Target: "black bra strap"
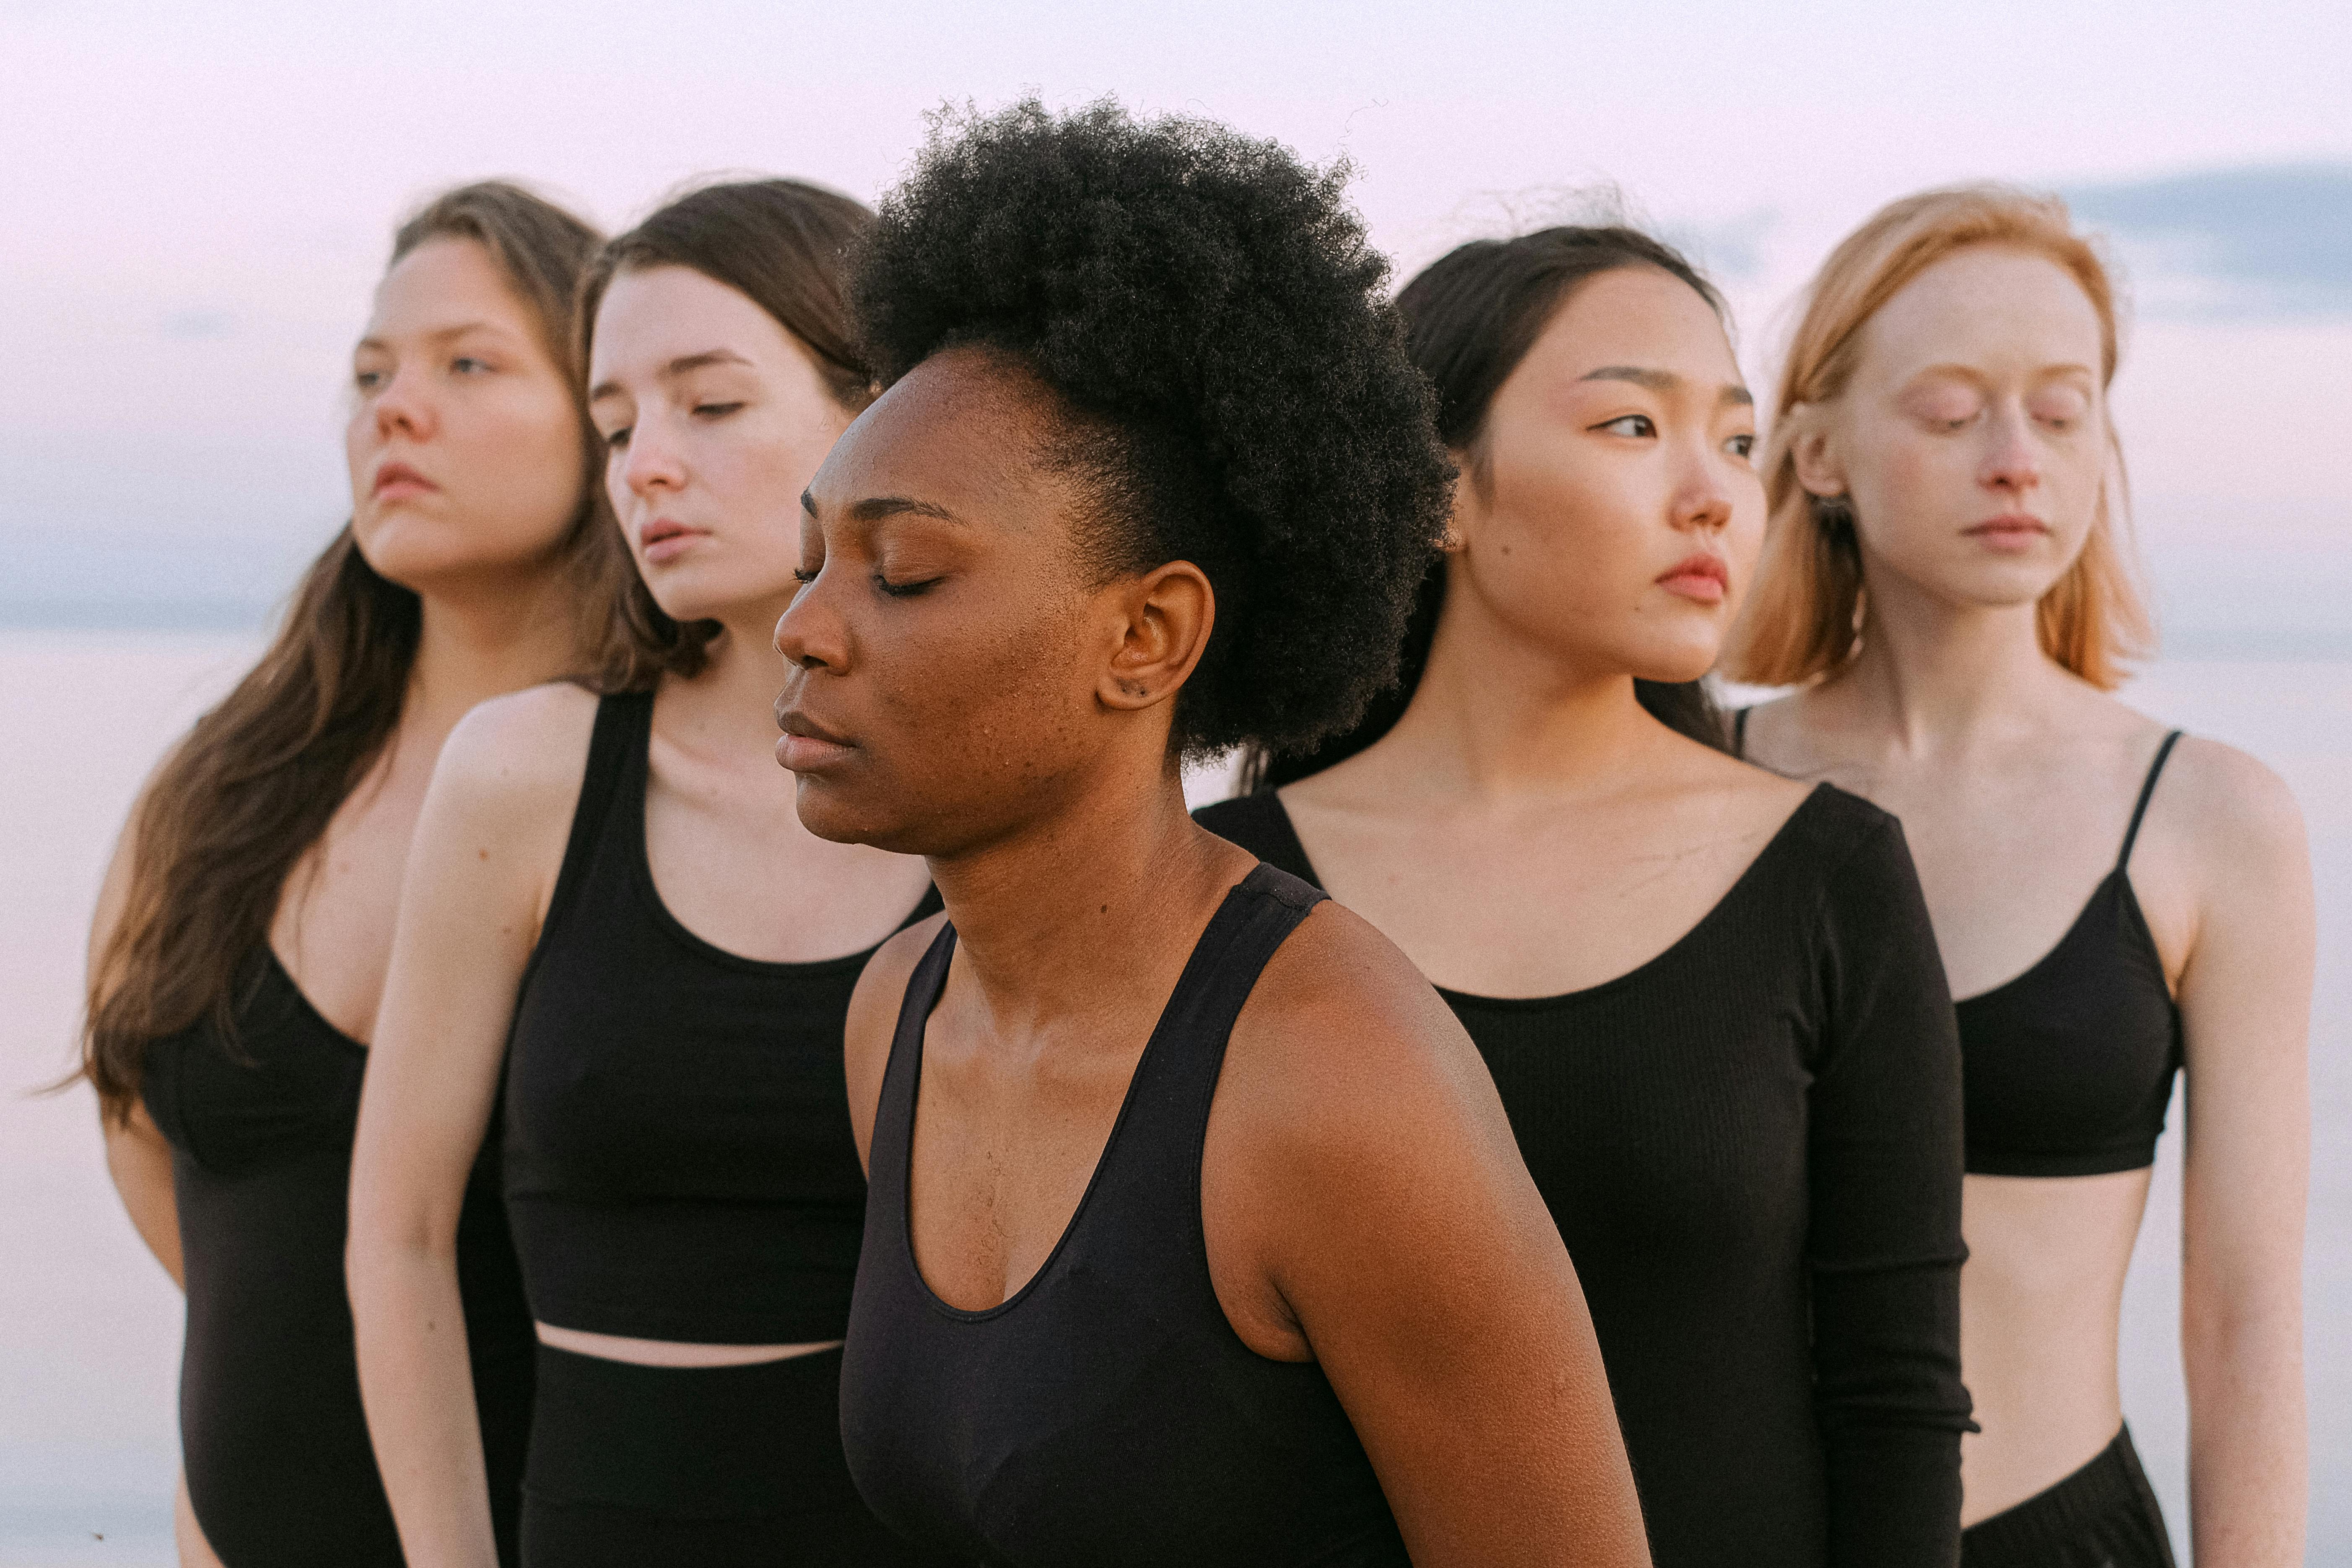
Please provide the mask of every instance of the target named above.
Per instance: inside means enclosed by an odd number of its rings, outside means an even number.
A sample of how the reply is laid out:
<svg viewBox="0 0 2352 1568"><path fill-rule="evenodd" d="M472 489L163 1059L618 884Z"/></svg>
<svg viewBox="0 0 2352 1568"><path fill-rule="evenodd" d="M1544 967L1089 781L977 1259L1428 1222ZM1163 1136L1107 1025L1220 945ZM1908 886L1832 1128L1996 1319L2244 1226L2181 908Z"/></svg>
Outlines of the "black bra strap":
<svg viewBox="0 0 2352 1568"><path fill-rule="evenodd" d="M1746 706L1736 710L1733 720L1734 756L1745 760L1746 733L1751 710Z"/></svg>
<svg viewBox="0 0 2352 1568"><path fill-rule="evenodd" d="M2184 732L2176 729L2167 734L2149 768L2137 803L2116 864L2118 871L2126 868L2145 814L2159 775L2174 746Z"/></svg>

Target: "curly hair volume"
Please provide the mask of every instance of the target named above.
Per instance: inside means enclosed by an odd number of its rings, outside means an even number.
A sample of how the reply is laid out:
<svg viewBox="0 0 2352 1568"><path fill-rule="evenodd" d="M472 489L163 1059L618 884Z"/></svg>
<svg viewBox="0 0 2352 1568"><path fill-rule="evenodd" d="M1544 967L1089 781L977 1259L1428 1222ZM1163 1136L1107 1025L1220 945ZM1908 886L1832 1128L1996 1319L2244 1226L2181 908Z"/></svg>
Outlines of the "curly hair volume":
<svg viewBox="0 0 2352 1568"><path fill-rule="evenodd" d="M1171 746L1190 756L1250 744L1293 751L1349 726L1394 675L1407 612L1445 523L1454 469L1435 434L1429 389L1407 356L1401 321L1381 294L1389 268L1342 198L1347 168L1311 169L1281 147L1192 117L1135 119L1109 100L1056 116L1032 98L993 114L940 119L909 178L882 202L852 288L866 356L885 387L940 350L970 344L1011 355L1057 395L1066 417L1047 459L1087 479L1099 503L1082 537L1107 579L1183 558L1202 568L1216 593L1217 617L1207 651L1176 701Z"/></svg>

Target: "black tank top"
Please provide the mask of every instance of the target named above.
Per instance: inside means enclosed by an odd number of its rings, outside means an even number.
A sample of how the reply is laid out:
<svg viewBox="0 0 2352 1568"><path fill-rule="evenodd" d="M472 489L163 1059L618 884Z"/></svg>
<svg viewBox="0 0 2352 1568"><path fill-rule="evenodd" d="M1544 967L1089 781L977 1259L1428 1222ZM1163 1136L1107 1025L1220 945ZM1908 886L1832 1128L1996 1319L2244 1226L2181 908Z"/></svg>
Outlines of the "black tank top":
<svg viewBox="0 0 2352 1568"><path fill-rule="evenodd" d="M2057 944L2021 975L1955 1004L1964 1067L1965 1167L1969 1173L2046 1177L2088 1175L2146 1168L2152 1164L2183 1049L2181 1017L2165 976L2163 963L2128 877L2129 857L2160 773L2182 732L2168 732L2146 775L2114 867ZM1735 719L1735 740L1743 756L1748 709Z"/></svg>
<svg viewBox="0 0 2352 1568"><path fill-rule="evenodd" d="M908 980L872 1137L872 1192L842 1378L842 1429L852 1474L875 1513L915 1543L1009 1568L1405 1564L1403 1544L1365 1452L1319 1365L1276 1362L1253 1353L1233 1331L1211 1283L1201 1211L1201 1159L1207 1121L1231 1027L1266 962L1323 895L1264 865L1229 893L1198 942L1144 1051L1090 1183L1060 1241L1033 1279L1001 1305L980 1312L950 1308L920 1279L908 1228L908 1164L927 1022L948 977L956 933L945 927Z"/></svg>
<svg viewBox="0 0 2352 1568"><path fill-rule="evenodd" d="M180 1405L183 1453L192 1503L209 1542L225 1561L247 1568L334 1563L396 1568L403 1559L363 1422L343 1268L350 1168L366 1047L327 1023L266 945L247 963L232 1047L208 1020L151 1044L145 1060L142 1100L172 1146L186 1291ZM458 1273L500 1561L514 1562L520 1476L531 1411L534 1342L495 1180L499 1152L493 1136L477 1163L463 1201L457 1235Z"/></svg>
<svg viewBox="0 0 2352 1568"><path fill-rule="evenodd" d="M2057 945L2014 980L1956 1003L1964 1062L1966 1167L1971 1173L2051 1177L2087 1175L2140 1169L2152 1164L2183 1048L2181 1016L2168 986L2163 963L2127 875L2128 860L2153 789L2181 731L2168 733L2147 773L2114 867Z"/></svg>
<svg viewBox="0 0 2352 1568"><path fill-rule="evenodd" d="M644 816L654 694L610 695L600 701L564 862L519 997L507 1067L506 1194L532 1314L542 1322L583 1331L702 1343L812 1343L843 1337L863 1222L865 1184L849 1128L842 1042L847 1003L870 951L810 963L759 962L723 951L690 933L660 901L646 857ZM909 921L939 907L929 892Z"/></svg>

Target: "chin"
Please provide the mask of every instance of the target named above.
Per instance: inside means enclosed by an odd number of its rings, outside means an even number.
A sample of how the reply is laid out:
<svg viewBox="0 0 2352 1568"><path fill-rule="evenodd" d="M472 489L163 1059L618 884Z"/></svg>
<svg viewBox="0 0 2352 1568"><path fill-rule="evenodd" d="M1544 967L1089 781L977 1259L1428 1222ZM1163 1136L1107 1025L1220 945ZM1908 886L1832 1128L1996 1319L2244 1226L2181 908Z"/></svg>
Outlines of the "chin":
<svg viewBox="0 0 2352 1568"><path fill-rule="evenodd" d="M921 853L902 848L903 826L889 811L878 809L870 791L858 790L840 781L830 781L813 776L801 776L796 781L795 805L802 825L814 836L835 843L867 845L897 852Z"/></svg>

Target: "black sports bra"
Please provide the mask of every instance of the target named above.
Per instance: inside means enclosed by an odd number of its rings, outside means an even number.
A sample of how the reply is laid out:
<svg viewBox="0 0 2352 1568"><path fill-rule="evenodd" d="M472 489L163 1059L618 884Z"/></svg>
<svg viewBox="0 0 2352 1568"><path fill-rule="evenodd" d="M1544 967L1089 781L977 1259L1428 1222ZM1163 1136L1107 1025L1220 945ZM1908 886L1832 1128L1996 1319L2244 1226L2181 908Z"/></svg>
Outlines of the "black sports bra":
<svg viewBox="0 0 2352 1568"><path fill-rule="evenodd" d="M866 1185L850 1130L842 1049L846 1005L870 951L815 963L758 962L713 946L682 926L661 901L647 860L644 828L653 694L605 696L597 711L572 833L541 940L520 987L508 1063L505 1192L532 1314L545 1323L587 1331L708 1343L798 1343L842 1338L863 1227ZM940 907L929 890L908 921Z"/></svg>
<svg viewBox="0 0 2352 1568"><path fill-rule="evenodd" d="M2127 875L2129 857L2160 773L2182 732L2168 732L2147 773L2114 867L2056 945L2018 977L1955 1004L1964 1061L1965 1170L1977 1174L2046 1177L2081 1176L2142 1169L2151 1165L2184 1048L2180 1014L2168 984L2162 960ZM1734 731L1743 755L1747 710L1738 715Z"/></svg>

